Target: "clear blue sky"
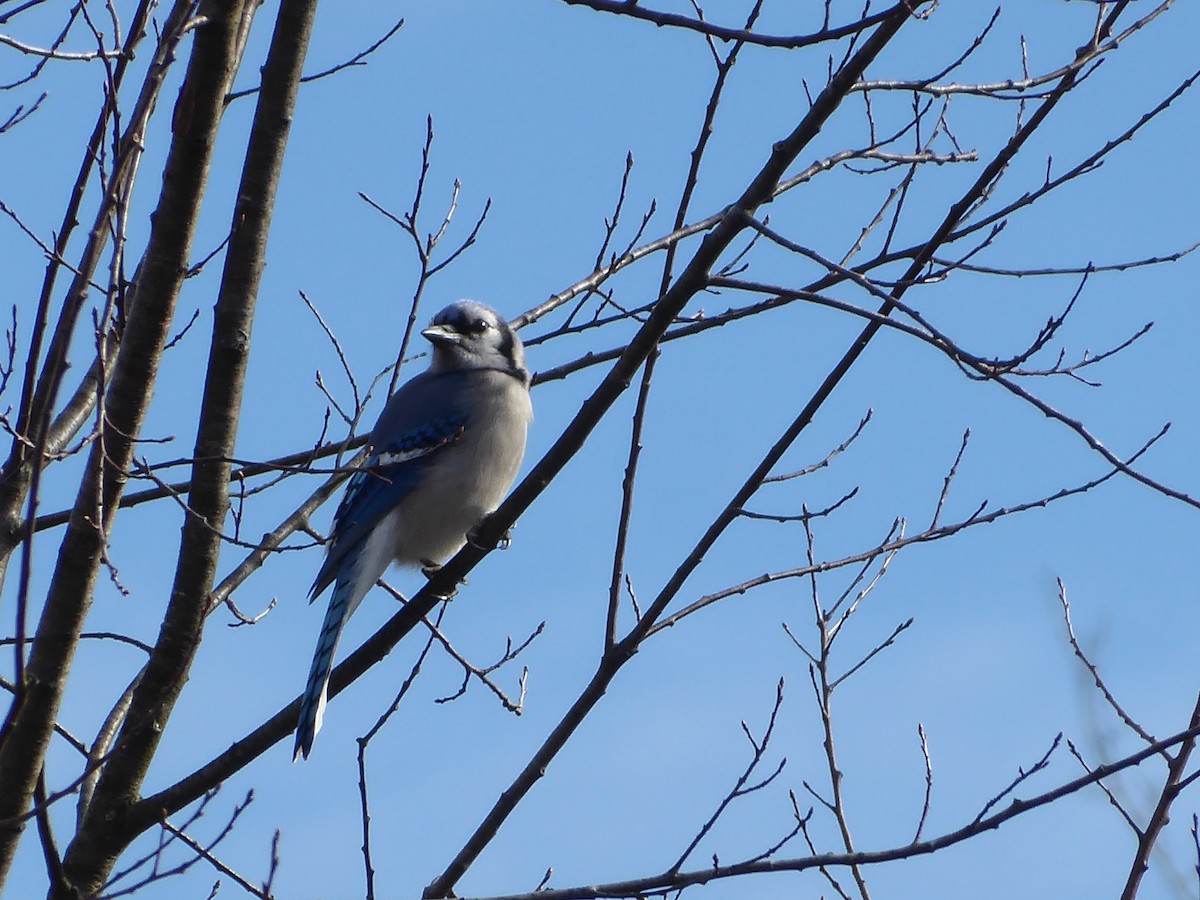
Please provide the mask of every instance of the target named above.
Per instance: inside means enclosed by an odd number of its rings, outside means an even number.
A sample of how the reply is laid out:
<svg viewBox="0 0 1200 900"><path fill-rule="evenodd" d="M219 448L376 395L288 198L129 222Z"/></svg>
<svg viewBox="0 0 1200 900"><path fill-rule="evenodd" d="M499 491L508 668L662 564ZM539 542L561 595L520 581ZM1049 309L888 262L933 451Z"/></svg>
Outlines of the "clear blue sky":
<svg viewBox="0 0 1200 900"><path fill-rule="evenodd" d="M360 191L399 214L409 206L428 113L436 128L425 228L434 229L455 178L463 183L450 243L465 236L488 197L493 207L475 248L430 284L421 319L460 295L485 300L513 317L590 273L628 152L635 158L622 246L653 197L661 208L646 235L667 231L712 79L712 60L701 38L552 3L354 3L322 8L307 68L315 72L355 54L403 14L407 25L364 66L302 89L261 294L239 456L270 458L311 444L325 408L313 372L347 397L337 360L297 294L304 290L336 332L362 384L394 359L416 270L406 238L357 196ZM1159 738L1186 727L1197 685L1196 511L1119 478L1089 494L901 554L842 636L842 663L851 664L910 616L915 625L838 692L836 729L850 821L859 850L893 847L912 839L925 786L917 723L927 732L936 781L926 837L959 828L1063 731L1093 765L1139 748L1090 689L1064 638L1054 579L1068 585L1078 633L1127 710ZM749 756L740 720L760 735L782 676L786 697L767 762L788 761L775 786L735 805L693 858L691 868L757 854L791 827L787 790L828 783L806 664L779 624L812 641L809 583L787 582L723 602L647 644L459 887L467 895L530 891L552 865L556 887L651 874L668 867L733 783ZM369 749L378 895L410 898L441 869L591 676L599 651L633 394L619 403L583 451L518 524L510 551L489 556L451 606L444 626L460 651L484 664L545 621L547 629L520 660L530 668L524 716L508 715L478 684L452 705L431 702L458 688L456 664L435 653L402 710ZM872 409L868 430L832 468L761 492L753 508L786 514L829 505L857 485L858 497L816 528L817 554L833 558L868 548L902 515L912 532L927 523L965 428L973 435L944 515L1030 501L1106 471L1078 438L992 385L969 382L939 354L905 336L882 334L789 455L790 469L821 460ZM655 379L630 551L630 572L640 599L651 597L858 331L857 322L801 304L667 348ZM1199 441L1196 257L1169 266L1093 277L1058 340L1069 358L1106 349L1153 320L1148 337L1093 374L1101 389L1051 379L1029 387L1081 420L1118 455L1130 454L1169 420L1172 432L1140 462L1145 472L1196 497ZM281 827L280 898L362 896L355 738L369 729L409 670L421 639L415 635L331 705L311 761L295 766L281 744L227 784L194 834L212 835L249 788L256 797L219 855L253 881L264 877L272 832ZM1200 138L1200 101L1191 94L1093 173L1014 219L978 263L1023 267L1114 263L1174 252L1200 239L1200 191L1189 159ZM320 551L276 556L235 595L248 614L280 601L257 627L231 629L218 611L147 784L155 790L218 752L300 692L323 611L304 602ZM1123 884L1135 841L1095 788L934 857L868 869L875 897L1098 897ZM1112 55L1057 113L998 189L1009 198L1040 185L1049 153L1058 173L1118 134L1192 72L1200 8L1183 2ZM775 141L789 131L824 75L824 53L746 50L733 75L689 218L706 216L737 196ZM63 65L47 69L43 109L0 141L0 197L45 239L56 226L100 89L95 67ZM993 357L1017 353L1077 288L1077 278L955 278L907 297L965 346ZM154 638L177 550L178 510L163 503L122 513L112 554L131 596L102 584L89 628ZM1034 73L1058 67L1086 37L1092 2L1006 2L994 34L956 80L996 81L1020 74L1022 33ZM835 170L771 207L772 226L830 257L841 257L894 181ZM212 267L184 291L181 322L199 309L197 328L171 353L147 435L178 437L173 446L145 448L155 459L188 455L219 268ZM681 600L804 562L800 526L740 522L712 552ZM934 72L959 54L992 13L985 3L943 3L929 22L911 24L868 75L909 79ZM129 648L91 645L80 652L100 676L71 685L62 720L88 736L141 659ZM199 257L224 236L253 100L232 106L196 248ZM1183 795L1141 897L1195 896L1192 795ZM549 447L602 374L598 368L537 389L527 468ZM949 109L958 143L989 158L1017 110L958 96ZM898 240L917 239L978 171L968 165L927 173ZM9 294L22 312L33 307L44 263L7 220L0 241ZM829 896L817 874L763 876L707 889L712 897ZM860 107L850 103L800 162L863 142ZM164 151L154 141L142 166L130 245L144 237ZM266 532L311 485L295 483L249 508L244 535ZM750 277L802 285L816 270L788 254L763 250ZM1161 766L1113 782L1132 812L1145 816L1161 783ZM216 874L203 863L144 897L204 897ZM353 647L395 610L377 590L352 621L344 647ZM819 14L768 0L763 30L810 31ZM618 339L559 341L529 352L537 371ZM45 878L34 841L24 846L11 897L37 896ZM651 300L660 268L654 262L615 282L623 303ZM1063 746L1024 797L1081 773ZM275 9L266 5L240 86L251 86ZM812 829L820 850L838 850L835 823L818 809ZM36 586L48 579L58 535L40 538ZM704 297L688 310L717 312L738 302L730 294ZM741 3L705 7L711 20L740 23ZM70 502L70 481L49 486L43 510ZM74 770L73 751L56 749L51 780ZM827 603L850 581L844 571L819 582ZM908 103L893 98L879 119L899 121ZM413 592L420 576L394 572L396 587ZM25 63L0 55L5 81ZM497 676L512 689L520 665ZM221 575L242 558L230 547Z"/></svg>

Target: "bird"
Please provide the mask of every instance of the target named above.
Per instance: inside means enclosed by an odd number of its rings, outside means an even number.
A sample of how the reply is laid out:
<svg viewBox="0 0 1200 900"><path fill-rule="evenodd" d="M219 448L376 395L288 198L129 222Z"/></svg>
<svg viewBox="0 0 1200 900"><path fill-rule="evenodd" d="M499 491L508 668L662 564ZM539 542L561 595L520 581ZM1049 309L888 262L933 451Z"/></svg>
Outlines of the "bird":
<svg viewBox="0 0 1200 900"><path fill-rule="evenodd" d="M299 712L293 761L309 756L325 710L332 663L344 625L371 588L393 562L432 571L463 547L478 524L499 505L511 486L523 461L532 408L523 344L511 326L490 306L471 300L460 300L441 310L421 333L434 347L429 367L402 385L387 402L369 436L366 462L350 479L335 516L324 560L310 591L311 603L332 584L333 590L316 647Z"/></svg>

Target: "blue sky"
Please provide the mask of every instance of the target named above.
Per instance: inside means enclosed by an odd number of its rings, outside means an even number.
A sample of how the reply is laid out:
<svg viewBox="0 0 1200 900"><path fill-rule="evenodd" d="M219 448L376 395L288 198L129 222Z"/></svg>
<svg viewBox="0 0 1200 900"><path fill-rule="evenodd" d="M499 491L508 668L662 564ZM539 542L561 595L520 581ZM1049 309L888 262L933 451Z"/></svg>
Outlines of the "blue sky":
<svg viewBox="0 0 1200 900"><path fill-rule="evenodd" d="M476 246L429 285L421 320L460 295L485 300L513 317L589 274L629 151L635 160L621 245L653 198L660 208L646 235L666 232L711 83L712 61L702 39L555 3L350 4L322 8L309 58L314 72L354 55L403 15L407 25L364 66L307 85L301 93L272 232L239 445L242 458L276 457L312 443L325 407L314 372L347 397L337 360L297 293L304 290L339 337L361 385L394 359L417 270L405 237L357 196L360 191L396 213L408 209L429 114L436 130L424 228L434 230L456 177L463 185L448 243L464 238L489 197L493 206ZM848 666L911 616L915 625L837 693L836 726L850 820L859 849L885 849L912 839L925 787L917 724L927 733L936 778L926 836L959 828L1063 731L1093 765L1139 748L1089 687L1064 638L1054 579L1067 584L1078 634L1126 708L1157 737L1185 728L1196 686L1195 510L1119 478L1088 494L900 554L839 639ZM651 874L671 863L739 775L749 753L740 722L761 734L782 676L786 695L766 764L788 761L775 786L738 803L698 850L691 866L755 855L791 827L787 790L828 782L805 660L779 625L812 640L810 585L785 581L718 604L647 643L459 887L468 896L532 890L550 865L555 887ZM598 659L633 392L516 527L512 549L487 558L448 610L444 628L467 657L484 663L547 622L520 662L530 668L524 715L510 716L478 685L451 705L432 702L458 688L459 670L436 652L398 715L368 750L379 895L412 897L437 874L576 696ZM969 382L939 354L903 335L882 333L786 459L785 469L819 461L873 409L865 434L828 470L760 491L753 508L786 514L826 506L857 486L855 500L815 526L818 555L834 558L870 547L899 515L925 525L966 427L972 434L945 516L1025 502L1104 473L1106 465L1075 436L993 385ZM799 304L666 347L655 377L630 549L630 574L640 599L651 598L860 328L843 315ZM1139 463L1145 472L1195 496L1198 445L1196 258L1167 266L1093 277L1058 340L1069 358L1106 349L1153 320L1151 334L1094 373L1103 388L1045 378L1029 388L1085 422L1117 454L1130 454L1169 420L1172 432ZM356 741L386 707L420 648L415 634L331 706L311 760L295 766L281 744L229 782L195 832L212 835L249 788L256 796L220 855L253 881L264 877L272 832L282 828L279 897L362 896ZM1014 218L980 262L1027 267L1113 263L1177 251L1196 241L1200 192L1188 158L1200 135L1198 100L1190 94L1091 174ZM322 612L304 599L320 559L315 549L275 557L235 595L247 613L280 601L257 627L231 629L218 611L147 784L154 790L209 759L301 690ZM875 896L1103 896L1123 882L1135 841L1099 790L1091 789L944 853L867 870ZM999 186L1008 199L1039 185L1050 153L1057 173L1118 134L1192 72L1200 10L1182 3L1115 52L1057 112ZM734 71L692 208L695 220L730 202L807 105L801 80L820 86L825 55L747 49ZM0 140L0 197L44 238L56 227L100 88L95 67L58 65L18 103L51 91L39 112ZM1017 352L1078 287L1077 277L1012 279L959 276L905 298L970 349L996 357ZM159 503L121 513L112 553L130 597L102 583L90 626L154 638L177 550L178 509ZM1033 72L1058 67L1087 36L1091 2L1006 2L993 35L957 79L991 81L1019 74L1021 33ZM771 226L831 257L845 251L895 180L838 170L771 204ZM198 309L197 327L169 356L146 434L177 440L145 451L158 460L188 455L219 267L189 282L180 303L181 324ZM800 525L737 522L688 584L681 601L804 561ZM929 21L909 24L868 76L906 79L934 71L956 56L992 14L985 4L944 3ZM141 660L127 647L87 644L80 657L94 675L71 684L62 719L87 736ZM232 105L195 250L206 254L225 233L253 100ZM1140 897L1194 896L1193 796L1184 794ZM603 374L598 367L538 388L526 470L547 449ZM988 157L1011 128L1016 106L956 96L949 112L960 145ZM979 171L966 164L923 173L898 240L917 240ZM18 310L32 308L44 265L34 247L6 221L0 251ZM829 886L809 873L765 876L706 889L719 897L820 896ZM248 509L245 535L265 532L315 485L294 480ZM861 105L847 104L799 164L863 141ZM130 241L144 238L165 148L159 135L143 162ZM750 277L798 286L815 277L812 265L763 247ZM1114 782L1132 811L1145 816L1163 775L1151 766ZM607 332L595 342L560 340L529 351L538 371L629 335ZM613 282L623 303L647 303L656 289L660 263L649 262ZM377 590L352 621L344 647L353 647L395 610ZM144 897L205 896L216 875L202 864ZM45 878L35 843L25 845L11 896L36 896ZM818 15L768 1L763 30L807 31ZM1023 797L1074 778L1081 770L1063 746ZM266 5L239 86L251 86L275 9ZM35 588L48 580L58 534L39 538ZM818 809L812 830L820 850L838 850L835 823ZM48 485L43 510L71 501L67 477ZM827 603L849 583L845 569L818 582ZM741 22L743 3L705 10L714 21ZM739 301L726 293L689 306L715 313ZM63 781L76 761L60 747L49 764ZM907 99L878 107L881 123L905 115ZM420 576L393 572L399 590L416 591ZM5 80L25 64L5 56ZM230 547L221 575L242 558ZM497 676L512 689L519 667Z"/></svg>

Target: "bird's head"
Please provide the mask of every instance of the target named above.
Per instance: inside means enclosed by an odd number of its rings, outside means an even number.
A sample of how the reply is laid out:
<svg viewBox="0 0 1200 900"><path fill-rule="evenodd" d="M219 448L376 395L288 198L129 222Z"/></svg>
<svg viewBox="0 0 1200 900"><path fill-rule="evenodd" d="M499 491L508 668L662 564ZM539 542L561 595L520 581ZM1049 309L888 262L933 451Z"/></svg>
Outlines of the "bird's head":
<svg viewBox="0 0 1200 900"><path fill-rule="evenodd" d="M473 369L489 369L506 372L528 384L529 374L526 368L522 342L505 320L490 306L471 300L460 300L442 309L422 333L433 345L434 353L430 371L437 372Z"/></svg>

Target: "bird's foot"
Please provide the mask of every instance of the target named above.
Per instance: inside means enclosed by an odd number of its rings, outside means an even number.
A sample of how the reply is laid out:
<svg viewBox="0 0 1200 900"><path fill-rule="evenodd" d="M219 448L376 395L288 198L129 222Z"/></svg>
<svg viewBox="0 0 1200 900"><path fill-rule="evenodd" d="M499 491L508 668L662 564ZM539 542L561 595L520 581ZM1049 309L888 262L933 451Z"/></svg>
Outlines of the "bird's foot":
<svg viewBox="0 0 1200 900"><path fill-rule="evenodd" d="M507 550L511 544L511 529L506 529L496 542L488 542L481 539L480 531L486 522L486 520L470 530L467 535L467 542L477 549L485 551L489 551L494 549Z"/></svg>
<svg viewBox="0 0 1200 900"><path fill-rule="evenodd" d="M442 570L443 566L436 562L428 560L423 560L421 564L421 572L427 579L431 580ZM444 601L450 601L457 593L457 585L453 585L447 592L439 592L434 595ZM465 577L460 579L459 583L465 585L468 583Z"/></svg>

